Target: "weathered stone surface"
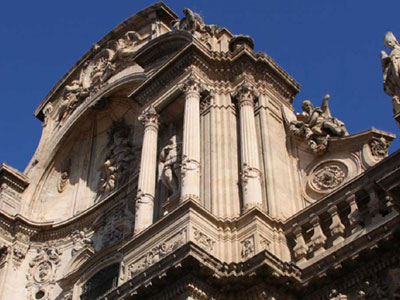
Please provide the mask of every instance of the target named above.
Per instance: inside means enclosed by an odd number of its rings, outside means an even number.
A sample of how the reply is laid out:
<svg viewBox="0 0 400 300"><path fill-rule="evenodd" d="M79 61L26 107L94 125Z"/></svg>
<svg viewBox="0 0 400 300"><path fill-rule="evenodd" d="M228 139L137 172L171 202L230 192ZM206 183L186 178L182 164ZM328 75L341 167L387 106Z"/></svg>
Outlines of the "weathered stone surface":
<svg viewBox="0 0 400 300"><path fill-rule="evenodd" d="M292 102L300 86L266 54L254 53L252 38L242 35L234 36L225 28L205 24L200 15L189 9L184 10L185 17L180 19L162 2L145 9L117 27L91 49L57 85L39 107L35 114L43 121L43 136L31 162L23 174L4 164L0 165L0 299L234 299L327 299L394 299L399 290L400 265L398 233L400 197L400 153L387 154L395 135L375 129L349 135L343 123L331 115L326 94L321 107L314 107L309 100L303 102L303 114L294 115ZM392 91L396 44L391 36L393 51L387 59L385 89Z"/></svg>

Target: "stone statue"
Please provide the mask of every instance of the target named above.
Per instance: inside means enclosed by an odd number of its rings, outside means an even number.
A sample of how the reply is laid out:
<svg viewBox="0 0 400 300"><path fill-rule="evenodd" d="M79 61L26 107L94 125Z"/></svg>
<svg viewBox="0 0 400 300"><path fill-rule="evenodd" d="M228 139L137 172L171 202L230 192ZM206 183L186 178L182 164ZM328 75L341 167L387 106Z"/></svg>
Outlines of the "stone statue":
<svg viewBox="0 0 400 300"><path fill-rule="evenodd" d="M131 165L131 163L136 157L131 141L131 128L122 122L115 123L110 135L109 149L106 155L106 158L101 171L101 177L99 187L99 193L106 193L112 191L116 186L116 185L121 183L129 177L129 172Z"/></svg>
<svg viewBox="0 0 400 300"><path fill-rule="evenodd" d="M135 44L139 41L140 41L140 37L138 33L135 31L129 31L125 33L124 38L121 38L116 41L114 46L116 50L115 55L113 59L113 61L119 60L123 60L134 54L136 52L135 48Z"/></svg>
<svg viewBox="0 0 400 300"><path fill-rule="evenodd" d="M293 135L305 138L313 152L320 153L327 149L328 139L330 137L341 137L349 134L348 133L344 123L336 118L332 117L329 108L329 103L330 95L328 94L323 98L322 107L313 107L313 104L308 100L303 101L302 108L304 112L299 117L303 119L290 122L290 130Z"/></svg>
<svg viewBox="0 0 400 300"><path fill-rule="evenodd" d="M66 117L71 114L74 110L89 94L88 89L84 88L79 80L73 80L70 85L65 86L64 95L61 101L61 103L58 109L58 124L61 126Z"/></svg>
<svg viewBox="0 0 400 300"><path fill-rule="evenodd" d="M180 20L174 20L173 23L173 28L177 30L182 30L192 32L198 31L200 32L204 31L204 26L205 26L204 22L202 18L199 14L194 12L190 9L186 7L183 11L185 15L185 17Z"/></svg>
<svg viewBox="0 0 400 300"><path fill-rule="evenodd" d="M394 115L400 114L400 45L396 38L392 32L387 32L384 38L384 45L392 50L389 56L385 51L381 51L381 56L383 75L384 86L384 90L388 95L392 96L393 109Z"/></svg>
<svg viewBox="0 0 400 300"><path fill-rule="evenodd" d="M168 144L162 148L160 155L159 164L159 178L171 193L171 197L175 196L179 191L180 183L180 179L181 171L180 173L181 165L181 145L177 141L177 136L173 135L170 139Z"/></svg>

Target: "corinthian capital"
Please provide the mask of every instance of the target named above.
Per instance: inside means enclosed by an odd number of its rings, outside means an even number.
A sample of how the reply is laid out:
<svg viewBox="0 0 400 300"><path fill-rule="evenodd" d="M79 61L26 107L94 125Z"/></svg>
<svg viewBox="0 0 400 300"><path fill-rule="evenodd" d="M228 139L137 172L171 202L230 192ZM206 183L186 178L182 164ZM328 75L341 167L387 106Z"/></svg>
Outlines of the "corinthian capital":
<svg viewBox="0 0 400 300"><path fill-rule="evenodd" d="M181 86L181 89L185 94L186 95L194 93L198 95L205 90L205 87L203 83L202 83L192 72L186 80L185 80Z"/></svg>
<svg viewBox="0 0 400 300"><path fill-rule="evenodd" d="M150 105L150 106L146 108L138 118L138 119L145 127L150 126L158 126L158 115L156 110L153 105Z"/></svg>
<svg viewBox="0 0 400 300"><path fill-rule="evenodd" d="M237 88L234 94L234 96L238 99L239 103L240 106L249 105L253 106L255 98L259 96L257 91L251 83L250 81L245 79Z"/></svg>

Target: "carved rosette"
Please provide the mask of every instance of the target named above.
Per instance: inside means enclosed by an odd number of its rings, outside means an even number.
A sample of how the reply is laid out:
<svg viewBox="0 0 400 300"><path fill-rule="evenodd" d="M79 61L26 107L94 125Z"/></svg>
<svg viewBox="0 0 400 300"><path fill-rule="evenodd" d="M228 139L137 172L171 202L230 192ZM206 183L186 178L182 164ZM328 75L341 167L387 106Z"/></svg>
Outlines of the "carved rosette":
<svg viewBox="0 0 400 300"><path fill-rule="evenodd" d="M314 192L321 194L327 193L338 187L344 183L346 179L348 174L348 169L343 163L336 161L324 163L316 167L311 173L308 180L308 187Z"/></svg>

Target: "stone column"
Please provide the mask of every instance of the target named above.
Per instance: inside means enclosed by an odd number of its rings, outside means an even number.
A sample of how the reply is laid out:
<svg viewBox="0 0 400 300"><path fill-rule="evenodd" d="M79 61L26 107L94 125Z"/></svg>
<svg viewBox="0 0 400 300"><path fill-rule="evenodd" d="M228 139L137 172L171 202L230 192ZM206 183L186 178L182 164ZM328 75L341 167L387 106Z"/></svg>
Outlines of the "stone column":
<svg viewBox="0 0 400 300"><path fill-rule="evenodd" d="M136 202L135 227L134 233L138 233L148 227L153 223L154 207L154 201L156 178L157 150L158 128L158 116L154 107L150 106L139 116L139 120L144 124L144 134L141 154L140 169Z"/></svg>
<svg viewBox="0 0 400 300"><path fill-rule="evenodd" d="M198 79L193 76L190 76L183 85L182 89L185 95L185 106L183 130L182 168L181 174L182 178L181 201L184 201L190 198L200 203L200 137L201 133L200 128L200 93L202 90L202 85Z"/></svg>
<svg viewBox="0 0 400 300"><path fill-rule="evenodd" d="M241 154L242 170L241 179L243 195L243 207L244 211L256 206L262 207L262 198L261 175L259 167L259 159L257 139L254 110L254 101L257 93L248 81L244 81L235 94L239 104L240 116L240 134Z"/></svg>

